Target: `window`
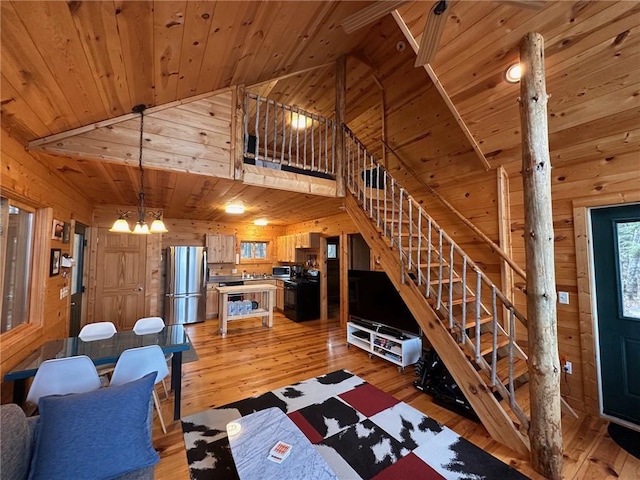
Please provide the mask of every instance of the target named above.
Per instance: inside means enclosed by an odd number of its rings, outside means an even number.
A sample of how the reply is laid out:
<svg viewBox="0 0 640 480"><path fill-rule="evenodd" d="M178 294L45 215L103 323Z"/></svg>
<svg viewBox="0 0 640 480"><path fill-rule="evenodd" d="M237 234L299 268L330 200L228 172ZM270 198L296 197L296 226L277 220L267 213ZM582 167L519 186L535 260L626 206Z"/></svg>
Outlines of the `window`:
<svg viewBox="0 0 640 480"><path fill-rule="evenodd" d="M336 259L337 257L337 245L335 244L328 244L327 247L327 258L330 259Z"/></svg>
<svg viewBox="0 0 640 480"><path fill-rule="evenodd" d="M640 222L636 221L628 221L616 223L617 227L618 274L620 287L622 317L640 319Z"/></svg>
<svg viewBox="0 0 640 480"><path fill-rule="evenodd" d="M0 328L0 333L6 332L20 325L28 322L34 235L34 212L16 204L7 198L0 197L0 290L2 294L0 301L2 312Z"/></svg>
<svg viewBox="0 0 640 480"><path fill-rule="evenodd" d="M268 242L251 242L241 241L241 260L267 260L267 250Z"/></svg>

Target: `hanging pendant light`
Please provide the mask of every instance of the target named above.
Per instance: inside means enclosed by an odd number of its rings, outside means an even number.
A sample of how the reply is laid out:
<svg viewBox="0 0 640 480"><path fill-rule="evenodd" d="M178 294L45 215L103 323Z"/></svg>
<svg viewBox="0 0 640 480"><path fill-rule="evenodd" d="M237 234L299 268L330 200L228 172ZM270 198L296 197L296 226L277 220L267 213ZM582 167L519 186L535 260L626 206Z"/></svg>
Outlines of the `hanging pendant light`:
<svg viewBox="0 0 640 480"><path fill-rule="evenodd" d="M109 231L111 232L141 234L142 235L153 233L163 233L168 232L162 220L162 211L155 212L146 210L145 202L144 183L144 172L142 164L143 142L143 130L145 105L141 104L133 107L132 112L140 114L141 121L140 122L139 159L140 185L138 196L137 217L137 222L132 232L126 219L134 214L134 211L118 212L119 216ZM148 215L154 218L150 228L147 224L145 219Z"/></svg>

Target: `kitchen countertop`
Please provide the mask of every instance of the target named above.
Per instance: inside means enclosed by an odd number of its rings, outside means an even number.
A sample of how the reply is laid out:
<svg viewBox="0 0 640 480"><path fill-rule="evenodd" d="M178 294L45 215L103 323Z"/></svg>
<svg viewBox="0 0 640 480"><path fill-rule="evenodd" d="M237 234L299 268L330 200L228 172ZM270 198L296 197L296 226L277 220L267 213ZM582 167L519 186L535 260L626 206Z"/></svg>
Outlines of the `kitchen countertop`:
<svg viewBox="0 0 640 480"><path fill-rule="evenodd" d="M240 275L211 275L208 280L208 283L219 283L230 282L243 281L248 282L270 280L284 280L279 277L275 277L271 275L260 275L256 274L255 278L244 278Z"/></svg>

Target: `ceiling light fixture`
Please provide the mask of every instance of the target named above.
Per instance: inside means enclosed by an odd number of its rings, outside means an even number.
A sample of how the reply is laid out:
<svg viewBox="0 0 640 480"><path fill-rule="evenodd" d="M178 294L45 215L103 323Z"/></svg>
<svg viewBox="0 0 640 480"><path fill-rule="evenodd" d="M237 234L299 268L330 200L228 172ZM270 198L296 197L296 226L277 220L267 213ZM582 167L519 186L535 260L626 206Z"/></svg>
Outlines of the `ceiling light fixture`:
<svg viewBox="0 0 640 480"><path fill-rule="evenodd" d="M244 206L241 204L230 204L225 207L225 211L226 213L235 214L243 214L244 212Z"/></svg>
<svg viewBox="0 0 640 480"><path fill-rule="evenodd" d="M291 119L291 126L296 129L302 129L306 128L309 118L306 116L302 114L294 112L292 112Z"/></svg>
<svg viewBox="0 0 640 480"><path fill-rule="evenodd" d="M268 225L268 221L265 219L258 219L254 221L254 224L257 226L266 226Z"/></svg>
<svg viewBox="0 0 640 480"><path fill-rule="evenodd" d="M138 195L138 201L137 212L132 211L118 212L119 217L114 223L109 232L141 234L160 233L168 232L162 220L162 211L155 212L146 210L144 188L144 172L142 164L143 142L143 130L145 105L141 104L133 107L132 112L140 114L140 125L139 158L140 188ZM132 232L126 219L135 213L137 213L137 222ZM154 218L150 228L145 219L148 215Z"/></svg>
<svg viewBox="0 0 640 480"><path fill-rule="evenodd" d="M509 83L518 83L520 80L522 71L521 67L519 63L516 63L509 66L505 72L504 76L505 80Z"/></svg>

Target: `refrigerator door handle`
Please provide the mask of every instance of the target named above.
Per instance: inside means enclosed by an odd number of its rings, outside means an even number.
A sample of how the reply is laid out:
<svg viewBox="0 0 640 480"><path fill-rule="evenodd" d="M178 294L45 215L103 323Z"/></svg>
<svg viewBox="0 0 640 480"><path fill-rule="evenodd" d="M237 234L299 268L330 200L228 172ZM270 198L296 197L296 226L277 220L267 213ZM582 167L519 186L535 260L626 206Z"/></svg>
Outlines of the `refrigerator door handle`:
<svg viewBox="0 0 640 480"><path fill-rule="evenodd" d="M203 276L202 274L203 281L202 288L205 289L208 281L208 266L207 253L207 249L205 248L203 252L203 266L202 264L203 272Z"/></svg>

